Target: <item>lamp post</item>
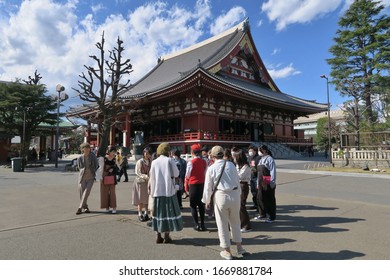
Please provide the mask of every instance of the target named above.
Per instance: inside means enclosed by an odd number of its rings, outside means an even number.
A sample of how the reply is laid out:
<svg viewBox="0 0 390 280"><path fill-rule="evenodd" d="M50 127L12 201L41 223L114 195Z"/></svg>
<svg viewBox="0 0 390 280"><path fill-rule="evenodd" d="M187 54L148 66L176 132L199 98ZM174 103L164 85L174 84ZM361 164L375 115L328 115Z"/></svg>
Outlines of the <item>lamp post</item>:
<svg viewBox="0 0 390 280"><path fill-rule="evenodd" d="M59 141L59 115L60 107L61 95L60 97L61 92L65 90L65 87L59 84L56 87L56 91L58 92L57 105L57 124L56 129L55 148L55 154L54 152L55 158L55 168L58 168L58 159Z"/></svg>
<svg viewBox="0 0 390 280"><path fill-rule="evenodd" d="M330 112L330 108L329 91L329 81L327 76L323 74L319 77L322 78L326 79L327 91L327 104L328 122L328 149L329 161L332 165L332 155L331 138L331 125Z"/></svg>

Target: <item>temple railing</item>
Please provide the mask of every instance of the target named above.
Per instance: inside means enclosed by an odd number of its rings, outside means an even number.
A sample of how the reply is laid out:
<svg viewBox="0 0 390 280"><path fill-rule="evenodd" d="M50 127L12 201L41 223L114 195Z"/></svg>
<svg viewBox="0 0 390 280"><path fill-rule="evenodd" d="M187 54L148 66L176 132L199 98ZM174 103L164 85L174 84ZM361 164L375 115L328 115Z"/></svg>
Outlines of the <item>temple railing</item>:
<svg viewBox="0 0 390 280"><path fill-rule="evenodd" d="M264 142L279 143L283 143L287 144L294 143L308 144L312 144L313 142L312 138L310 139L298 138L294 137L282 136L271 135L268 135L264 136Z"/></svg>
<svg viewBox="0 0 390 280"><path fill-rule="evenodd" d="M343 159L349 159L365 161L370 160L386 160L386 161L390 160L390 150L366 150L346 151L341 150L337 151L332 151L332 159L336 160Z"/></svg>
<svg viewBox="0 0 390 280"><path fill-rule="evenodd" d="M385 150L379 149L381 150L336 150L332 151L332 161L335 165L340 166L349 166L370 167L370 168L377 167L390 167L390 150Z"/></svg>
<svg viewBox="0 0 390 280"><path fill-rule="evenodd" d="M162 142L185 141L204 140L227 141L244 141L251 142L251 136L249 135L228 134L224 133L204 132L186 132L184 133L165 135L152 136L147 140L150 142ZM312 139L306 139L293 137L273 136L264 136L264 142L290 143L312 143Z"/></svg>

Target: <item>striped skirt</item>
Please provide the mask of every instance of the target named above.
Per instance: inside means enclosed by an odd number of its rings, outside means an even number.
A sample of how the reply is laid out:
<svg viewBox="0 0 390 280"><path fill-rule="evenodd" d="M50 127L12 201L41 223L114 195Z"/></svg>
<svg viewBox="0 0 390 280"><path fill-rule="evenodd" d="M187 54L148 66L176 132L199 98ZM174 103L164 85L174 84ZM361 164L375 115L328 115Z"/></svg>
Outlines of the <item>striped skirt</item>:
<svg viewBox="0 0 390 280"><path fill-rule="evenodd" d="M171 197L155 197L154 200L153 212L152 227L153 230L162 233L162 232L179 231L183 230L183 222L176 194Z"/></svg>

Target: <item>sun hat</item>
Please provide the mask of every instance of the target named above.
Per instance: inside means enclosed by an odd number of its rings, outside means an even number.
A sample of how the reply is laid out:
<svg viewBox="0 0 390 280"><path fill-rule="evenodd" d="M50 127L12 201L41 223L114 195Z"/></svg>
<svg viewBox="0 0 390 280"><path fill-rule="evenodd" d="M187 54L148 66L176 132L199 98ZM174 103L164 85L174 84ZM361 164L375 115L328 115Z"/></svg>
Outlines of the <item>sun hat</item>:
<svg viewBox="0 0 390 280"><path fill-rule="evenodd" d="M223 156L224 152L224 149L220 146L214 146L211 150L211 155L216 157L220 156L219 157Z"/></svg>

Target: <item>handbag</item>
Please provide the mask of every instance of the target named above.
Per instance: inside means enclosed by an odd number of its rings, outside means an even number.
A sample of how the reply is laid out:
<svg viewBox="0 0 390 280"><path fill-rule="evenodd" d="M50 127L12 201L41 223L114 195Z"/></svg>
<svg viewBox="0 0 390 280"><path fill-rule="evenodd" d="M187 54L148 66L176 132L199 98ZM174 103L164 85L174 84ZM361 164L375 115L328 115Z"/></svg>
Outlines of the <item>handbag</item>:
<svg viewBox="0 0 390 280"><path fill-rule="evenodd" d="M106 185L114 185L115 183L115 176L111 175L107 176L104 176L103 179L103 184Z"/></svg>
<svg viewBox="0 0 390 280"><path fill-rule="evenodd" d="M143 178L139 177L135 177L134 182L139 183L143 183L147 182L147 180Z"/></svg>
<svg viewBox="0 0 390 280"><path fill-rule="evenodd" d="M180 186L176 181L177 178L173 177L173 172L171 164L168 162L169 167L171 176L171 180L173 187L174 191L176 192L180 190Z"/></svg>
<svg viewBox="0 0 390 280"><path fill-rule="evenodd" d="M224 164L223 166L217 182L214 186L213 189L210 200L210 205L213 205L214 203L214 197L217 190L217 187L220 181L226 165L226 160L224 160Z"/></svg>
<svg viewBox="0 0 390 280"><path fill-rule="evenodd" d="M263 184L266 186L270 184L271 180L271 176L263 176L262 178L263 180Z"/></svg>

